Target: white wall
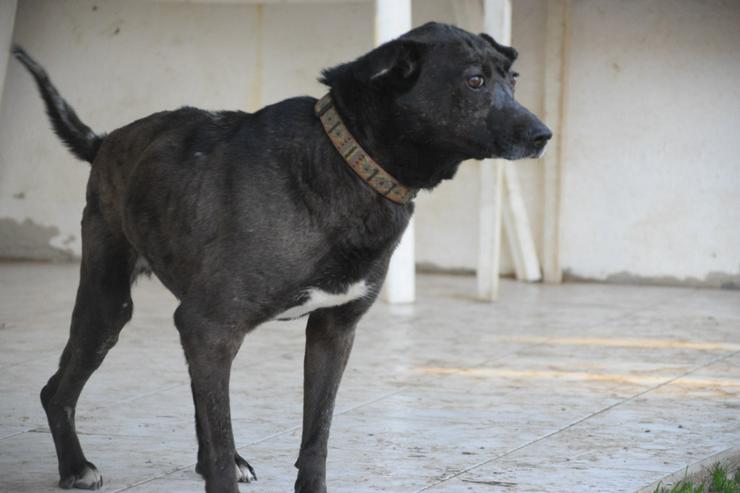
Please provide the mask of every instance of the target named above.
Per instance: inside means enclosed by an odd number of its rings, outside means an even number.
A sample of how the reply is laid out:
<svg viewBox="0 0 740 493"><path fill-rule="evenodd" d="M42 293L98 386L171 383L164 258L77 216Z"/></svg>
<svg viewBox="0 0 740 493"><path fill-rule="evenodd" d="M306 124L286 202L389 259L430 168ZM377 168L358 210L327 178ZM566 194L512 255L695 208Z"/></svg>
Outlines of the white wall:
<svg viewBox="0 0 740 493"><path fill-rule="evenodd" d="M56 85L86 123L98 131L108 131L155 111L189 104L213 108L245 107L249 105L256 55L255 44L250 42L255 33L256 7L232 5L183 5L166 3L74 0L26 0L19 2L13 39L23 46L46 67ZM75 160L50 131L41 100L30 77L18 62L10 61L0 111L0 256L27 258L62 258L80 253L79 223L84 202L88 165Z"/></svg>
<svg viewBox="0 0 740 493"><path fill-rule="evenodd" d="M356 58L373 48L373 6L371 2L334 4L267 5L264 9L263 38L263 103L268 104L293 96L309 94L318 98L328 90L317 81L322 69Z"/></svg>
<svg viewBox="0 0 740 493"><path fill-rule="evenodd" d="M565 172L563 203L563 263L568 275L590 279L641 280L664 282L684 282L716 286L733 283L740 288L740 51L740 2L673 0L615 2L608 0L578 0L573 3L569 98L566 115Z"/></svg>

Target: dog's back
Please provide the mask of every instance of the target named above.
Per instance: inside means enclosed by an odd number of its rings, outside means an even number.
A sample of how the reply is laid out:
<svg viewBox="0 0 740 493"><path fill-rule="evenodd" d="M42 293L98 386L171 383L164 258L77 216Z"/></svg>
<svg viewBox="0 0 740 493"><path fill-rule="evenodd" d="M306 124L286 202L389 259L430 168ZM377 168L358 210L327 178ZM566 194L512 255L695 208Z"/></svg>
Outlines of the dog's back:
<svg viewBox="0 0 740 493"><path fill-rule="evenodd" d="M43 68L18 46L13 53L28 68L37 83L55 131L76 157L92 163L84 217L93 214L106 225L93 229L123 245L128 245L137 266L145 265L177 296L182 298L193 282L225 284L223 277L234 276L253 296L251 311L259 313L258 320L284 309L275 298L294 299L312 272L302 259L306 256L331 258L331 247L324 239L345 227L350 210L345 205L320 209L330 200L330 190L342 190L352 178L344 168L329 161L295 159L315 147L324 139L314 121L314 98L293 98L264 108L253 114L237 111L212 112L190 107L155 113L106 134L97 134L81 121L53 85ZM285 291L271 292L261 273L261 265L273 264L272 276L290 280ZM223 258L240 258L236 271L223 272ZM303 239L299 246L293 239L297 234Z"/></svg>

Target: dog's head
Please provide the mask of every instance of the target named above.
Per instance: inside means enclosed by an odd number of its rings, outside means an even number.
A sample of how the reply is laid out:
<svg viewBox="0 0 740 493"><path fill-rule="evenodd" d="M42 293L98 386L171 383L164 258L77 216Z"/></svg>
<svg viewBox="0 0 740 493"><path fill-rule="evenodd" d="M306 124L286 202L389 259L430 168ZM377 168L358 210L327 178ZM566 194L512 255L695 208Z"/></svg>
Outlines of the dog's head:
<svg viewBox="0 0 740 493"><path fill-rule="evenodd" d="M541 156L551 135L549 129L533 114L516 101L514 96L517 74L511 68L518 55L513 48L502 46L486 34L476 35L450 25L429 23L375 49L357 60L325 71L323 81L334 88L341 84L345 99L361 100L364 106L372 105L376 117L380 117L387 134L400 132L407 141L456 156L461 159L497 157L511 160Z"/></svg>

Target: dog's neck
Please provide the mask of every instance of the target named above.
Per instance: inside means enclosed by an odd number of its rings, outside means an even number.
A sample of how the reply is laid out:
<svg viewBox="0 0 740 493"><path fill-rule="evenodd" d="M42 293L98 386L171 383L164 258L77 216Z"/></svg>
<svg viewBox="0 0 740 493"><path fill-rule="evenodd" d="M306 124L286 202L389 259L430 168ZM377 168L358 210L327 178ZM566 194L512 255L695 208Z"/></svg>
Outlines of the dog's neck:
<svg viewBox="0 0 740 493"><path fill-rule="evenodd" d="M372 188L382 196L396 203L405 204L413 200L417 193L417 189L407 187L403 185L374 160L362 147L352 135L335 108L330 94L326 94L315 105L315 112L321 121L325 131L334 146L352 170Z"/></svg>
<svg viewBox="0 0 740 493"><path fill-rule="evenodd" d="M376 95L370 91L347 84L350 90L346 90L341 83L331 87L330 95L339 114L350 132L366 152L403 186L414 189L432 189L442 181L453 177L459 165L466 157L436 147L434 142L419 143L408 140L403 128L396 128L390 110L377 102Z"/></svg>

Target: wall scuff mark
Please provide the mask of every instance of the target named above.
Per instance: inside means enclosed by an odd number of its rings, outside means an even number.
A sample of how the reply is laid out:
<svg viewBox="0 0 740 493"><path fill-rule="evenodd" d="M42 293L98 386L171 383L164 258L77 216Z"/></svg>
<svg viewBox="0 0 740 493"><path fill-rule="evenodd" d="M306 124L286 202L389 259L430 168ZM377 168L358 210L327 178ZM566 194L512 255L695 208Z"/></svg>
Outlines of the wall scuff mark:
<svg viewBox="0 0 740 493"><path fill-rule="evenodd" d="M51 240L61 234L56 226L45 226L37 224L29 219L19 222L13 218L0 218L0 258L14 260L37 260L70 261L76 259L72 250L60 248L51 245ZM68 237L65 243L69 243Z"/></svg>
<svg viewBox="0 0 740 493"><path fill-rule="evenodd" d="M625 271L611 274L602 279L595 279L576 274L569 270L564 271L564 278L566 281L585 282L603 282L617 284L664 286L684 286L688 287L722 289L733 290L740 290L740 265L736 274L721 272L710 272L703 278L692 277L660 276L648 276L640 275Z"/></svg>

